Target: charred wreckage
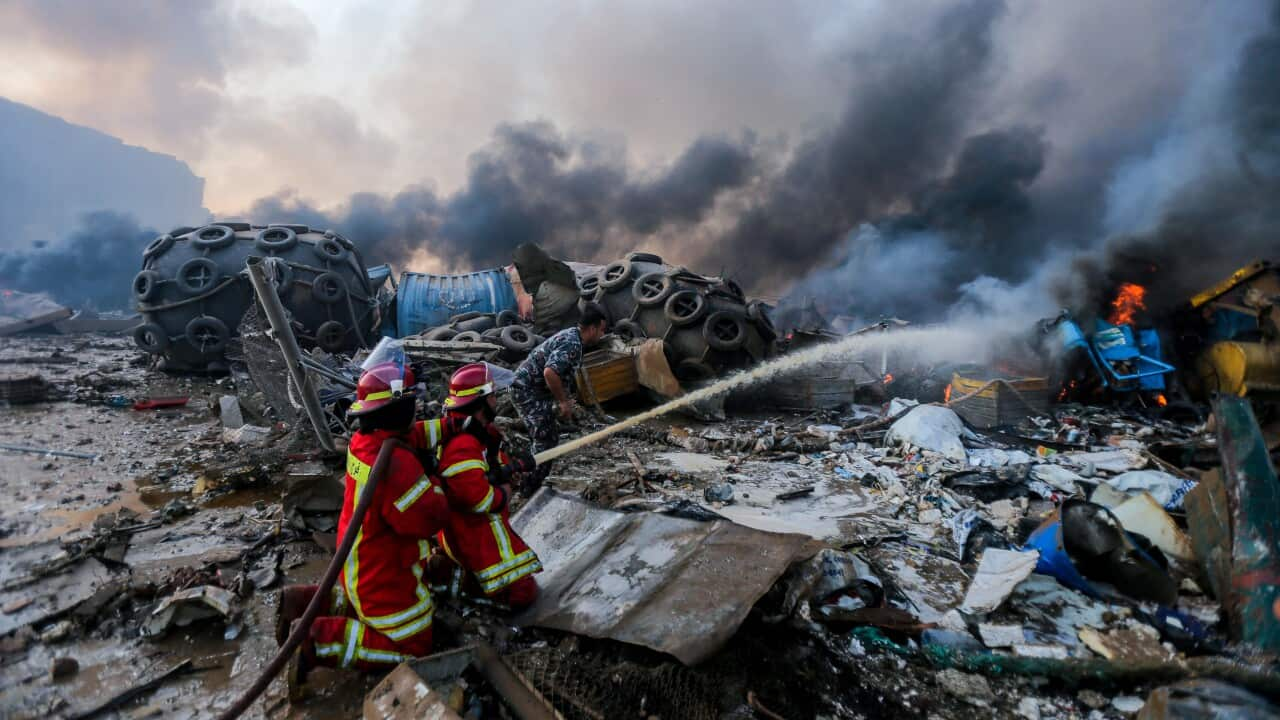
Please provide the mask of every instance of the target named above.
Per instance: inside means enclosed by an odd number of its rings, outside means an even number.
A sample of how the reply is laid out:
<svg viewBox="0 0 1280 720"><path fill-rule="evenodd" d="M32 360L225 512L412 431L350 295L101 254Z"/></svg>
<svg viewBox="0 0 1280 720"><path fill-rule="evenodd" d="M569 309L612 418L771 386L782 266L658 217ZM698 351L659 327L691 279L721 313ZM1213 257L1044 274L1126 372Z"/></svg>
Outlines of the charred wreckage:
<svg viewBox="0 0 1280 720"><path fill-rule="evenodd" d="M12 718L231 714L257 681L262 716L283 716L291 701L283 681L262 672L276 651L270 623L284 582L317 583L343 537L336 532L361 364L382 338L397 338L422 392L421 419L439 418L455 369L485 362L499 385L549 337L576 324L587 302L606 314L606 341L583 356L570 385L580 404L564 425L580 442L555 465L546 485L515 501L510 524L541 558L538 601L512 617L483 598L437 586L436 651L383 675L327 674L293 707L309 714L350 717L922 717L1274 717L1280 697L1280 479L1280 267L1259 259L1175 306L1148 307L1149 276L1120 279L1099 307L1070 308L1027 329L995 360L924 363L912 346L935 329L887 317L841 333L808 301L781 313L728 278L707 276L640 251L603 265L560 261L533 244L518 247L509 266L440 276L366 265L356 241L305 226L228 223L174 229L148 245L131 289L140 318L92 318L20 292L0 296L1 458L30 481L0 520L3 681L0 702ZM531 429L499 391L495 422L520 449Z"/></svg>

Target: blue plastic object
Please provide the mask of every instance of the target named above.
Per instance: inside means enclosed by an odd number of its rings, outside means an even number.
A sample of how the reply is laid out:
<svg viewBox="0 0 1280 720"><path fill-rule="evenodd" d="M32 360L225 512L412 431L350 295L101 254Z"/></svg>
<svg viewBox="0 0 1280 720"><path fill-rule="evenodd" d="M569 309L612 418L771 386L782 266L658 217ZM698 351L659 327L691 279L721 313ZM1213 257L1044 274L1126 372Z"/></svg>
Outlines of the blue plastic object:
<svg viewBox="0 0 1280 720"><path fill-rule="evenodd" d="M1035 570L1036 573L1052 576L1065 586L1078 590L1094 597L1098 597L1100 593L1078 572L1064 545L1061 520L1056 520L1050 524L1043 525L1035 530L1028 539L1024 550L1036 550L1040 553Z"/></svg>
<svg viewBox="0 0 1280 720"><path fill-rule="evenodd" d="M1065 317L1058 324L1058 332L1065 351L1083 350L1101 378L1103 386L1119 391L1140 389L1157 391L1165 388L1164 374L1176 370L1173 366L1162 361L1158 333L1153 330L1141 330L1135 339L1133 328L1127 325L1116 326L1099 319L1095 321L1095 332L1088 337L1074 320ZM1131 372L1120 371L1117 366L1124 362L1133 368Z"/></svg>
<svg viewBox="0 0 1280 720"><path fill-rule="evenodd" d="M396 329L398 338L416 334L426 329L446 324L451 316L469 312L497 313L507 309L515 310L517 306L515 292L505 271L499 268L464 274L447 275L404 272L397 290Z"/></svg>

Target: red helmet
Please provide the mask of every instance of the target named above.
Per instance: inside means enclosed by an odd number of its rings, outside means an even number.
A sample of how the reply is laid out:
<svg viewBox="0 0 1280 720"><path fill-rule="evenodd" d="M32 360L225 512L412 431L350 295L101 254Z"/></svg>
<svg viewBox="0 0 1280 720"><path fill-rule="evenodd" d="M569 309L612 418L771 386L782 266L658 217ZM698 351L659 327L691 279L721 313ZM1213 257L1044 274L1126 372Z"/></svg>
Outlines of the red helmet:
<svg viewBox="0 0 1280 720"><path fill-rule="evenodd" d="M413 396L415 379L411 369L394 362L384 362L369 368L360 377L356 391L357 399L346 412L350 416L358 416L371 412L407 396Z"/></svg>
<svg viewBox="0 0 1280 720"><path fill-rule="evenodd" d="M483 363L471 363L460 368L450 377L449 395L444 402L445 407L452 410L461 410L490 395L495 392L495 385L487 364Z"/></svg>

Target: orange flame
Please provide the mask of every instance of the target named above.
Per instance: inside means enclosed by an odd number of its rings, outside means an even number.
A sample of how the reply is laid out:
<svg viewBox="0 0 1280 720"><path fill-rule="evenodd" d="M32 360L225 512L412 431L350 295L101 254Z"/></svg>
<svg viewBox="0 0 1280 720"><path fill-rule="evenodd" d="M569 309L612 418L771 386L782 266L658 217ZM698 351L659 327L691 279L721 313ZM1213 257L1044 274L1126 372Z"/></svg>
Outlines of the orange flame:
<svg viewBox="0 0 1280 720"><path fill-rule="evenodd" d="M1112 312L1107 321L1114 325L1125 325L1132 324L1137 311L1145 308L1145 298L1146 290L1143 286L1132 283L1123 283L1119 288L1116 298L1111 302Z"/></svg>
<svg viewBox="0 0 1280 720"><path fill-rule="evenodd" d="M887 385L894 382L894 377L891 373L887 373L883 378L883 383Z"/></svg>
<svg viewBox="0 0 1280 720"><path fill-rule="evenodd" d="M950 403L952 394L952 384L948 384L944 390L944 402Z"/></svg>
<svg viewBox="0 0 1280 720"><path fill-rule="evenodd" d="M1168 406L1168 401L1164 394L1158 394L1155 399L1158 406L1163 407Z"/></svg>

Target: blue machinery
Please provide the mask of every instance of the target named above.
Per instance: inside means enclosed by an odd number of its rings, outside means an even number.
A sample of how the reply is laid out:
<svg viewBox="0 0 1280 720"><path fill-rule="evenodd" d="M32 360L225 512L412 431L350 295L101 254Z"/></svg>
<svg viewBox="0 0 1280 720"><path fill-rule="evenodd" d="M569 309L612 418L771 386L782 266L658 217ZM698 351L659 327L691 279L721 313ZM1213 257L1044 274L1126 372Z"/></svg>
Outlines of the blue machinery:
<svg viewBox="0 0 1280 720"><path fill-rule="evenodd" d="M1163 391L1166 386L1164 375L1176 369L1161 359L1161 343L1157 332L1152 329L1137 330L1136 339L1134 329L1131 325L1114 325L1100 319L1095 320L1094 332L1087 337L1077 322L1065 312L1054 321L1065 352L1081 352L1087 356L1101 379L1103 387L1119 392L1140 391Z"/></svg>

